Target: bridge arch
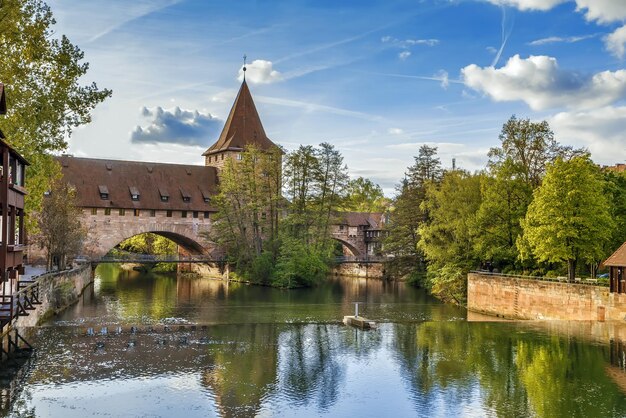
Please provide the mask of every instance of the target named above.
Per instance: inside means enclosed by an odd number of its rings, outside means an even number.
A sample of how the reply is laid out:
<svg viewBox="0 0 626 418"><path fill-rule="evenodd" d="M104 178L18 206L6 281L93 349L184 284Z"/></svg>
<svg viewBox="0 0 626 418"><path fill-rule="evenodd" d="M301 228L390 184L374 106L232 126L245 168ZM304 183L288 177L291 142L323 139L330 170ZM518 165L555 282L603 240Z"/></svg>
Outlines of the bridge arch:
<svg viewBox="0 0 626 418"><path fill-rule="evenodd" d="M97 259L103 257L120 243L134 236L146 233L153 233L169 239L178 245L191 255L209 254L214 251L216 246L206 238L204 234L200 234L198 230L198 225L186 223L165 222L156 222L125 222L119 225L102 225L98 222L89 226L85 247L86 254L93 259Z"/></svg>
<svg viewBox="0 0 626 418"><path fill-rule="evenodd" d="M352 253L347 255L349 255L357 257L361 255L361 253L356 246L349 242L340 238L333 236L332 238L342 244L343 249L347 249Z"/></svg>

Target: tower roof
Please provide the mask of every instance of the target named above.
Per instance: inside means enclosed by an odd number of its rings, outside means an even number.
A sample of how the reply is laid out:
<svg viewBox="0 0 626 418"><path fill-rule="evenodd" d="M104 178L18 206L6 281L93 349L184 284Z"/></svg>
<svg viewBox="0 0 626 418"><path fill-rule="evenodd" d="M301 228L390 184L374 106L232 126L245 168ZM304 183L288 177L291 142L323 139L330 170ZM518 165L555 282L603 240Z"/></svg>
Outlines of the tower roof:
<svg viewBox="0 0 626 418"><path fill-rule="evenodd" d="M223 129L217 141L202 154L205 156L227 150L239 151L243 150L245 146L253 144L263 150L270 149L277 146L267 137L258 114L249 89L245 80L244 80L239 91Z"/></svg>

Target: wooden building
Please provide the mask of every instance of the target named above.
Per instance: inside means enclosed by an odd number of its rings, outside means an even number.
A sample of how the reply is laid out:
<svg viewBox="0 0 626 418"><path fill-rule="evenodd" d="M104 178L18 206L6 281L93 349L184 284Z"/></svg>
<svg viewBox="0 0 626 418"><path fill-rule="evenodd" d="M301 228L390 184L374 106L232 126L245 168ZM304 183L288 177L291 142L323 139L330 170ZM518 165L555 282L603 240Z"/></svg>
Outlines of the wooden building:
<svg viewBox="0 0 626 418"><path fill-rule="evenodd" d="M24 219L24 199L26 192L24 187L25 171L28 162L6 142L4 134L0 130L0 270L1 294L0 323L3 327L6 322L11 320L16 311L13 307L13 296L19 289L19 276L24 273L24 258L25 242ZM3 84L0 83L0 114L6 114L6 99Z"/></svg>
<svg viewBox="0 0 626 418"><path fill-rule="evenodd" d="M626 242L615 251L603 264L609 268L610 288L610 292L619 293L626 293Z"/></svg>

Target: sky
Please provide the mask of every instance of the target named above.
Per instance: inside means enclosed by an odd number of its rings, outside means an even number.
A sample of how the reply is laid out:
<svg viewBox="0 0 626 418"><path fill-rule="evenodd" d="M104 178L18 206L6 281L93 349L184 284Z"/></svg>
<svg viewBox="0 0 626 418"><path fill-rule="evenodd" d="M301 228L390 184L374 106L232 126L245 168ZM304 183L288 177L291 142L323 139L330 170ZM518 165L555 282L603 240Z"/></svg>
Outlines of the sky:
<svg viewBox="0 0 626 418"><path fill-rule="evenodd" d="M283 1L137 0L48 0L56 19L55 34L66 34L83 52L91 67L82 83L97 82L98 86L113 89L113 96L94 110L92 123L77 128L69 140L69 152L74 156L191 164L203 164L202 152L217 139L240 86L244 53L248 60L246 77L268 137L288 149L328 142L341 151L352 176L370 177L391 196L422 144L437 146L444 168L452 165L472 171L484 168L489 148L498 145L502 125L513 115L535 121L547 120L560 143L589 149L595 162L607 165L626 162L626 0L287 0Z"/></svg>

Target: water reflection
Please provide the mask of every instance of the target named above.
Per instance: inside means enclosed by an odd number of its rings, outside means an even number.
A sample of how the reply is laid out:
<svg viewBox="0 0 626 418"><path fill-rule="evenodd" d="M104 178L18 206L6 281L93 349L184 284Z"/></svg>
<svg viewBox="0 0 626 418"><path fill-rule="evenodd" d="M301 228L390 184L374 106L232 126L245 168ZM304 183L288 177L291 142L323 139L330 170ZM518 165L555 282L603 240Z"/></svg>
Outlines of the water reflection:
<svg viewBox="0 0 626 418"><path fill-rule="evenodd" d="M86 302L51 325L37 330L34 338L40 352L10 415L81 417L90 414L172 416L244 416L505 416L626 416L625 376L626 348L623 343L600 344L583 337L595 334L600 341L608 330L589 323L540 324L501 322L470 322L459 319L464 313L433 300L418 290L380 282L332 281L325 287L309 291L284 291L220 282L121 273L116 282L103 276ZM135 336L130 333L86 336L83 323L141 322L147 324L170 318L204 323L195 328L172 325L147 332L145 324ZM362 331L335 323L354 300L368 301L368 316L392 318L375 331Z"/></svg>

